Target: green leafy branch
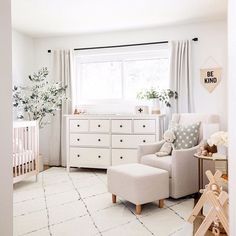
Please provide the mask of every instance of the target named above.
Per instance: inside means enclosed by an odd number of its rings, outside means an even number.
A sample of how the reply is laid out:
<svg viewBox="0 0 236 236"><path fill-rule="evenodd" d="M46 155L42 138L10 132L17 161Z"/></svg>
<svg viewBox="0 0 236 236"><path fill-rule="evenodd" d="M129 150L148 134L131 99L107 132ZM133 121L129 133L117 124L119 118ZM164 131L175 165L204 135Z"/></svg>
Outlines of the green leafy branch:
<svg viewBox="0 0 236 236"><path fill-rule="evenodd" d="M162 102L168 107L171 107L171 99L178 99L178 94L177 92L170 89L160 89L158 88L156 89L152 87L152 88L144 90L141 91L137 93L137 98L140 99L147 99L145 100L157 99Z"/></svg>
<svg viewBox="0 0 236 236"><path fill-rule="evenodd" d="M18 115L18 118L23 119L27 117L28 120L38 120L40 128L44 127L47 122L45 122L45 117L48 115L55 116L56 112L61 109L63 103L67 101L66 92L67 86L62 85L62 83L56 82L51 82L51 83L47 81L47 77L49 73L46 67L31 75L28 77L30 81L31 85L23 87L24 86L14 86L13 91L13 105L17 110L19 112L23 112L23 114Z"/></svg>

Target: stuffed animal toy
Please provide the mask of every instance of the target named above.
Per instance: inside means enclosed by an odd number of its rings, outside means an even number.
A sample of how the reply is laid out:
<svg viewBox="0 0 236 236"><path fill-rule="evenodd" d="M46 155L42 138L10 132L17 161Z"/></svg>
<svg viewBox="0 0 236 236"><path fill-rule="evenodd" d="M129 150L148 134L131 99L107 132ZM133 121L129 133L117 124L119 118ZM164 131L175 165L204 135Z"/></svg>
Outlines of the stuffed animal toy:
<svg viewBox="0 0 236 236"><path fill-rule="evenodd" d="M164 133L163 137L164 141L165 141L160 150L156 153L155 154L160 157L165 156L167 156L171 154L173 147L173 142L175 141L176 137L173 131L172 130L168 130Z"/></svg>
<svg viewBox="0 0 236 236"><path fill-rule="evenodd" d="M207 156L211 157L213 154L217 152L217 147L215 145L211 146L205 141L204 140L201 144L199 149L197 153L200 156Z"/></svg>

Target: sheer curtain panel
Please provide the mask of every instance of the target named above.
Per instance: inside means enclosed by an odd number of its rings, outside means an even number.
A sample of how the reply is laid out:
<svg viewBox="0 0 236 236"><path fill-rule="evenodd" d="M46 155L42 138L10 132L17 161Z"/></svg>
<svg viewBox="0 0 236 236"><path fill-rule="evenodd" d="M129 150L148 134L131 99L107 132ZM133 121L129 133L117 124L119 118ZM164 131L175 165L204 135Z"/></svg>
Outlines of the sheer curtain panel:
<svg viewBox="0 0 236 236"><path fill-rule="evenodd" d="M71 70L72 62L72 54L70 50L52 50L53 62L53 75L52 80L56 82L61 82L62 84L67 86L66 95L70 100L62 104L62 109L52 118L51 129L50 150L49 165L60 166L66 166L65 140L65 124L64 114L71 114L72 110L72 94L71 90L72 90L71 86L72 82L72 68Z"/></svg>
<svg viewBox="0 0 236 236"><path fill-rule="evenodd" d="M171 53L170 60L170 88L178 92L178 99L173 102L172 112L183 113L193 112L193 100L192 85L192 81L193 77L191 71L191 40L184 40L180 41L171 41L170 44Z"/></svg>

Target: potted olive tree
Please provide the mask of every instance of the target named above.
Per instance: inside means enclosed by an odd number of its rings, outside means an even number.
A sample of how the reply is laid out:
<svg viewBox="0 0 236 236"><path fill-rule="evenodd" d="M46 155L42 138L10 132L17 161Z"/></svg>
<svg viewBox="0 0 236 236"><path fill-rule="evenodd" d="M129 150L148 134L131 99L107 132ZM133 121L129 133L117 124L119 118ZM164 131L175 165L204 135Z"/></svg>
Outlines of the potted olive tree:
<svg viewBox="0 0 236 236"><path fill-rule="evenodd" d="M156 89L152 87L153 88L147 89L145 89L139 92L138 91L137 98L140 99L144 99L152 101L152 114L160 114L160 103L161 103L167 107L171 107L171 99L176 99L178 98L178 94L177 92L170 89L162 89L158 88Z"/></svg>
<svg viewBox="0 0 236 236"><path fill-rule="evenodd" d="M61 109L62 103L68 99L65 94L67 86L63 86L62 83L56 82L50 82L46 79L49 73L47 68L41 68L38 72L33 74L28 77L30 82L28 86L14 86L13 91L13 105L16 110L18 119L33 120L37 120L39 123L39 127L42 128L48 123L46 120L47 116L55 116L56 112Z"/></svg>
<svg viewBox="0 0 236 236"><path fill-rule="evenodd" d="M29 81L28 86L14 86L13 91L13 106L15 109L18 119L27 120L37 120L41 129L50 122L46 120L51 116L55 116L57 111L61 109L63 102L66 102L68 99L65 94L67 87L61 83L57 82L50 82L46 79L49 73L47 67L41 69L36 73L28 77ZM41 168L42 170L42 156L40 156Z"/></svg>

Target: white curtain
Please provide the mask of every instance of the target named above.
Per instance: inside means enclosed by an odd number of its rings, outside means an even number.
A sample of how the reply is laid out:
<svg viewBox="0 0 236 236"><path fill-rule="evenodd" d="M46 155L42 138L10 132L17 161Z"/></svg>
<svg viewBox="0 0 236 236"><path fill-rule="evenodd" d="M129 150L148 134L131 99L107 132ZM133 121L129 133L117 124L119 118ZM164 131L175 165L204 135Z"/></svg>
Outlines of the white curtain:
<svg viewBox="0 0 236 236"><path fill-rule="evenodd" d="M50 151L49 161L49 165L62 166L66 165L65 134L65 119L63 115L72 113L72 90L71 86L72 82L72 68L71 70L72 63L71 59L72 55L70 50L52 50L53 58L53 64L52 71L53 76L52 80L57 81L62 83L62 85L67 86L66 95L70 100L62 104L62 108L52 119L51 128Z"/></svg>
<svg viewBox="0 0 236 236"><path fill-rule="evenodd" d="M178 99L174 102L171 110L172 112L183 113L193 112L193 104L192 81L193 76L191 72L191 40L185 40L181 41L171 41L170 44L171 53L170 62L170 88L178 92Z"/></svg>

